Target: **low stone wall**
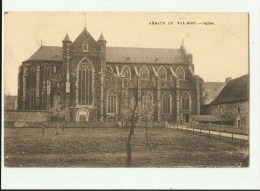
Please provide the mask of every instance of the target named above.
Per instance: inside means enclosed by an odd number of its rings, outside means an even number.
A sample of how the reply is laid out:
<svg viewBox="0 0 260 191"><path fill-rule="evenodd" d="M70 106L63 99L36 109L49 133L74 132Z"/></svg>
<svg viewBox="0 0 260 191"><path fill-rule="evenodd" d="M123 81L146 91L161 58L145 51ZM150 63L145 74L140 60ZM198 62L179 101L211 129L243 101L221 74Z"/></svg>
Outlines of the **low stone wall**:
<svg viewBox="0 0 260 191"><path fill-rule="evenodd" d="M59 125L62 129L63 126L67 128L110 128L119 127L119 124L116 122L89 122L85 123L79 122L69 122L67 123L59 123ZM4 123L6 128L40 128L44 127L49 128L56 128L58 125L58 123L52 122L47 123L45 122L21 122L5 121L5 123Z"/></svg>
<svg viewBox="0 0 260 191"><path fill-rule="evenodd" d="M45 122L17 122L9 121L5 121L4 123L4 127L7 128L41 128L45 126Z"/></svg>
<svg viewBox="0 0 260 191"><path fill-rule="evenodd" d="M34 128L38 128L47 127L52 128L57 127L57 123L54 122L50 122L46 123L47 121L46 111L5 111L4 122L4 126L12 128L13 127ZM121 122L111 121L102 122L98 121L90 122L73 122L75 121L66 123L66 125L69 128L97 128L122 127L122 126ZM149 126L147 127L157 127L155 128L161 127L165 127L166 123L165 121L158 122L156 121L148 121L147 125ZM146 126L146 122L144 121L138 121L137 126L138 127L144 127ZM123 126L130 126L130 121L126 121L128 122L124 122ZM60 126L64 125L65 123L61 123L60 122Z"/></svg>
<svg viewBox="0 0 260 191"><path fill-rule="evenodd" d="M12 110L8 110L4 112L4 126L7 127L43 127L47 119L45 111L20 111Z"/></svg>
<svg viewBox="0 0 260 191"><path fill-rule="evenodd" d="M4 121L9 122L23 123L34 122L46 122L47 118L46 116L46 112L44 111L23 111L7 110L4 114Z"/></svg>
<svg viewBox="0 0 260 191"><path fill-rule="evenodd" d="M167 122L165 121L148 121L147 124L148 127L157 128L163 128L165 127ZM136 127L144 127L146 126L146 122L144 121L138 121ZM124 122L123 126L127 126L127 127L131 126L131 122L129 121L125 122Z"/></svg>
<svg viewBox="0 0 260 191"><path fill-rule="evenodd" d="M74 122L60 123L60 127L66 126L64 127L68 128L110 128L119 127L119 124L116 122L102 122L99 121L95 122ZM52 123L48 123L46 126L46 127L51 128L57 127L58 124L53 122Z"/></svg>

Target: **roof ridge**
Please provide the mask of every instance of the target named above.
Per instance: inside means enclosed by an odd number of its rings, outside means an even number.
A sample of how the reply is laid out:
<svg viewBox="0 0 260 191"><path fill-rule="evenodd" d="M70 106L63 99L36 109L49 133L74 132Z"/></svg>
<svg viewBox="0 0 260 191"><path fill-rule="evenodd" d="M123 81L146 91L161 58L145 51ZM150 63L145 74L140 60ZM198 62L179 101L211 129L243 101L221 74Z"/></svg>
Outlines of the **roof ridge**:
<svg viewBox="0 0 260 191"><path fill-rule="evenodd" d="M45 47L49 47L62 48L62 46L55 46L51 45L49 46L43 45L39 48Z"/></svg>
<svg viewBox="0 0 260 191"><path fill-rule="evenodd" d="M226 84L218 95L210 104L212 105L231 102L237 101L248 100L249 98L249 83L248 74L247 74L245 75L244 75L232 80Z"/></svg>
<svg viewBox="0 0 260 191"><path fill-rule="evenodd" d="M115 46L109 46L106 48L125 48L140 49L159 49L166 50L164 49L173 50L180 50L180 48L156 48L142 47L129 47Z"/></svg>
<svg viewBox="0 0 260 191"><path fill-rule="evenodd" d="M233 79L231 81L235 80L248 76L249 78L249 74L245 74L241 76Z"/></svg>

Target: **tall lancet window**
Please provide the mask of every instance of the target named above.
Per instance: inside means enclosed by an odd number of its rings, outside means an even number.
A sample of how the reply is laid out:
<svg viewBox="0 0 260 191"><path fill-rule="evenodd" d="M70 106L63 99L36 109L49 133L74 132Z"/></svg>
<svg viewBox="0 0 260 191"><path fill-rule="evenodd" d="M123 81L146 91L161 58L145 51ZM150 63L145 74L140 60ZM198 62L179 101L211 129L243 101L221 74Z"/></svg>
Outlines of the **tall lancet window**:
<svg viewBox="0 0 260 191"><path fill-rule="evenodd" d="M30 82L29 97L29 109L32 110L36 109L36 89L35 91L36 85L36 67L34 66L33 65L30 69Z"/></svg>
<svg viewBox="0 0 260 191"><path fill-rule="evenodd" d="M153 105L153 96L151 92L146 92L144 96L142 98L142 108L143 112L148 113L152 111Z"/></svg>
<svg viewBox="0 0 260 191"><path fill-rule="evenodd" d="M89 42L85 41L83 43L83 52L87 52L88 50L88 43Z"/></svg>
<svg viewBox="0 0 260 191"><path fill-rule="evenodd" d="M185 72L183 68L182 67L178 67L176 70L176 74L180 77L178 78L184 80L185 78Z"/></svg>
<svg viewBox="0 0 260 191"><path fill-rule="evenodd" d="M167 80L167 73L165 68L164 67L160 67L158 71L159 79L163 80Z"/></svg>
<svg viewBox="0 0 260 191"><path fill-rule="evenodd" d="M113 114L117 113L117 95L114 91L113 89L112 89L108 91L107 96L107 113L109 114Z"/></svg>
<svg viewBox="0 0 260 191"><path fill-rule="evenodd" d="M190 110L190 96L188 92L185 92L182 96L182 110Z"/></svg>
<svg viewBox="0 0 260 191"><path fill-rule="evenodd" d="M123 76L128 79L131 79L131 71L129 67L128 66L124 66L122 69L121 73L122 75Z"/></svg>
<svg viewBox="0 0 260 191"><path fill-rule="evenodd" d="M81 105L92 105L93 99L93 89L92 85L93 71L92 65L86 60L85 60L81 62L79 66L78 81L78 104Z"/></svg>
<svg viewBox="0 0 260 191"><path fill-rule="evenodd" d="M171 104L172 106L171 102L172 98L170 94L166 92L163 96L162 99L162 108L163 114L170 114L171 112Z"/></svg>
<svg viewBox="0 0 260 191"><path fill-rule="evenodd" d="M149 71L147 67L146 66L142 66L144 67L141 67L140 72L140 77L143 79L149 79Z"/></svg>

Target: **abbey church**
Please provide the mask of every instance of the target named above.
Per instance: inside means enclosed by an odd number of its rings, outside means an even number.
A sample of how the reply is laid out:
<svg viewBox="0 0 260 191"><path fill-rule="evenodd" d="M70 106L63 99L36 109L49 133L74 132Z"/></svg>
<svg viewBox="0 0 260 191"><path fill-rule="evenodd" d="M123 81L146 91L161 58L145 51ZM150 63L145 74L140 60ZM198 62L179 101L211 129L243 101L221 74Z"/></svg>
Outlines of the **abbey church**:
<svg viewBox="0 0 260 191"><path fill-rule="evenodd" d="M199 76L194 74L194 65L192 59L192 54L188 53L182 43L178 49L144 48L122 47L106 47L107 42L102 34L100 36L98 40L94 39L85 27L76 39L72 42L67 33L63 40L61 47L47 46L41 46L32 56L22 63L19 68L18 81L18 98L17 106L19 111L46 111L57 108L68 108L69 112L68 117L68 121L107 121L111 120L120 121L122 116L122 99L121 94L127 83L138 84L132 88L141 88L146 91L145 99L150 100L153 107L153 121L159 121L178 122L189 123L191 115L200 115L204 82ZM143 82L149 82L150 86L142 87L137 85Z"/></svg>

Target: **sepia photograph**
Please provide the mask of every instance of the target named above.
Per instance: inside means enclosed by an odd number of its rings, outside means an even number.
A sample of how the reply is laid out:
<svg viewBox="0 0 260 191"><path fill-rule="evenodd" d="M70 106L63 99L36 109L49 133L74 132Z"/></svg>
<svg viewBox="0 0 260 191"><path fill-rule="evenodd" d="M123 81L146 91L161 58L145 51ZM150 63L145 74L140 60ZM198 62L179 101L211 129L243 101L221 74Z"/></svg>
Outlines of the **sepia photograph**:
<svg viewBox="0 0 260 191"><path fill-rule="evenodd" d="M122 1L64 0L2 0L2 63L1 172L1 189L161 189L260 189L260 136L259 99L260 67L259 63L260 3L256 0L245 1L179 0L170 1L160 0Z"/></svg>
<svg viewBox="0 0 260 191"><path fill-rule="evenodd" d="M249 17L248 13L229 13L119 12L5 12L4 56L4 166L13 168L36 167L100 167L199 168L241 168L250 166L249 159L249 86Z"/></svg>

